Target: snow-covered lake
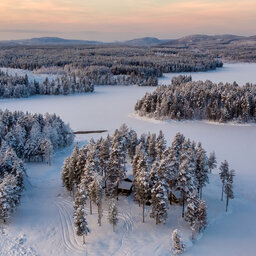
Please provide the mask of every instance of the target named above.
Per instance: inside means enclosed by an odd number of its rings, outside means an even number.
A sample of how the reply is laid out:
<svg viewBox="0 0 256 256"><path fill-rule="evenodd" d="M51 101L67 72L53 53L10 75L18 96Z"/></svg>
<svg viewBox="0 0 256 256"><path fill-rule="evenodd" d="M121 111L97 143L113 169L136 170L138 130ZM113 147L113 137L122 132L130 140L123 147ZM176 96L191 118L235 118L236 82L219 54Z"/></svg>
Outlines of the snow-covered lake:
<svg viewBox="0 0 256 256"><path fill-rule="evenodd" d="M201 142L208 152L215 151L219 163L225 159L230 163L230 168L236 169L235 186L235 199L231 201L229 214L215 215L217 219L209 225L202 238L193 245L185 255L205 256L226 255L254 255L256 248L256 224L255 220L256 212L256 169L255 165L256 147L256 125L213 124L205 122L195 121L178 122L174 121L164 122L138 118L133 113L133 109L137 100L147 92L152 91L156 88L129 86L120 86L116 87L106 86L97 86L94 93L64 96L37 96L25 99L0 100L0 109L19 110L43 113L47 112L59 114L64 121L70 123L72 130L83 130L106 129L111 133L124 122L130 127L136 130L139 134L148 131L158 133L162 129L169 143L177 132L183 133L186 137ZM73 238L69 238L72 234L70 227L72 223L71 219L65 220L64 227L67 231L59 230L59 224L55 224L56 220L47 220L47 216L51 218L56 218L55 207L60 202L56 199L61 190L60 173L63 158L70 153L70 149L62 153L58 153L51 167L46 166L30 165L28 172L31 178L31 182L36 188L28 190L10 228L12 234L27 234L27 245L34 247L39 254L44 255L58 252L62 255L70 255L72 249L77 243ZM203 73L192 73L193 80L203 80L210 79L216 82L231 82L235 80L239 83L251 82L255 83L256 64L227 64L224 69ZM140 246L145 246L150 255L168 255L168 245L170 237L152 235L150 242L147 238L147 234L139 236L140 242L135 244L132 232L130 237L126 237L125 245L138 251ZM215 213L214 204L219 201L220 193L220 185L217 180L217 169L212 178L219 187L219 191L210 186L205 193L212 199L209 209L211 218ZM115 241L104 237L109 244L105 249L100 251L100 255L135 255L122 249L113 251ZM88 251L83 253L96 254L103 241L96 241L98 237L94 234L89 240ZM77 137L77 141L81 144L92 137L96 138L101 135L88 135ZM42 213L31 207L31 202L39 207L50 207ZM168 78L161 78L159 83L165 83L172 78L168 74ZM78 248L72 255L82 255L83 251ZM62 205L61 211L72 211ZM65 232L65 238L61 237L61 232ZM64 248L69 245L69 251ZM39 220L34 220L36 215ZM163 244L162 239L167 239ZM29 208L33 213L29 214ZM61 238L65 240L63 245ZM54 250L57 244L58 249Z"/></svg>
<svg viewBox="0 0 256 256"><path fill-rule="evenodd" d="M231 64L225 63L223 67L224 68L219 68L216 70L205 72L198 72L171 74L164 74L164 76L163 77L159 79L159 84L169 84L171 80L172 77L180 74L181 75L191 75L194 81L200 80L204 81L206 80L210 80L216 83L221 83L219 82L227 83L225 82L233 83L235 80L240 86L244 85L248 82L256 84L256 65L255 63L251 63Z"/></svg>

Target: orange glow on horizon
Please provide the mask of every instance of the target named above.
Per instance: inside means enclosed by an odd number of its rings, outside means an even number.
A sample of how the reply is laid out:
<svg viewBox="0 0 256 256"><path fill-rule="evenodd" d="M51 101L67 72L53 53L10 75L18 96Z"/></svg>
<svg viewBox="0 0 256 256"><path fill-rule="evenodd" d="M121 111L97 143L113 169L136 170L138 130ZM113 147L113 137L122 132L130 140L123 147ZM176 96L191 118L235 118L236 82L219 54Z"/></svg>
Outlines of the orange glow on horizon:
<svg viewBox="0 0 256 256"><path fill-rule="evenodd" d="M93 37L102 37L102 40L110 41L120 39L115 37L126 34L126 38L131 38L137 34L143 36L147 35L170 38L183 34L203 33L214 34L228 33L239 34L255 34L256 16L255 18L256 8L255 0L247 0L243 1L233 0L209 0L205 1L201 0L160 0L156 1L152 0L127 0L123 2L116 0L93 0L95 1L84 0L1 0L0 5L0 40L4 36L23 38L30 34L62 34L68 37L74 37L94 39Z"/></svg>

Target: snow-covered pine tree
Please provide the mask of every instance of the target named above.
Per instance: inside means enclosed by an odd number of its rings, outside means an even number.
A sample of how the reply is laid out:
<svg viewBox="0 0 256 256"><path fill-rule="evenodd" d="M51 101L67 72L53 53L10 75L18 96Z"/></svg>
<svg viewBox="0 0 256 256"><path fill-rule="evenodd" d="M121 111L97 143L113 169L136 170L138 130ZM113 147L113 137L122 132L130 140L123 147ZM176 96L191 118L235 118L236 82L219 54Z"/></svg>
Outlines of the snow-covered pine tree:
<svg viewBox="0 0 256 256"><path fill-rule="evenodd" d="M89 191L89 187L93 180L93 176L95 175L95 166L93 161L89 161L88 157L84 168L84 171L81 178L81 184L85 184L84 185L87 191ZM92 200L90 196L89 195L90 201L90 214L92 214ZM87 152L87 158L89 153L90 152Z"/></svg>
<svg viewBox="0 0 256 256"><path fill-rule="evenodd" d="M91 183L90 184L88 188L88 192L89 196L92 201L93 202L97 205L98 211L98 222L99 226L101 226L102 212L102 200L104 192L104 190L103 190L100 178L97 174L95 174Z"/></svg>
<svg viewBox="0 0 256 256"><path fill-rule="evenodd" d="M120 134L117 129L112 139L112 143L110 151L109 169L108 167L109 174L106 192L107 192L107 196L114 197L115 193L118 199L117 187L118 188L119 183L125 176L126 171L125 166L125 158L124 156L125 154L122 140L120 136Z"/></svg>
<svg viewBox="0 0 256 256"><path fill-rule="evenodd" d="M82 184L80 184L77 189L75 197L74 208L74 222L76 230L76 234L79 236L83 236L83 245L85 242L85 237L90 231L86 218L85 207L86 202L87 198L87 194L85 188L86 187Z"/></svg>
<svg viewBox="0 0 256 256"><path fill-rule="evenodd" d="M145 221L145 216L144 212L145 208L145 204L150 197L150 182L149 169L147 159L147 154L143 151L142 151L139 158L137 166L137 170L138 174L136 177L136 200L140 202L142 204L143 212L143 224Z"/></svg>
<svg viewBox="0 0 256 256"><path fill-rule="evenodd" d="M9 173L5 173L5 174L1 181L0 186L0 219L1 219L5 222L9 219L11 214L16 208L20 201L20 198L23 187L20 187L19 182L19 177L14 174Z"/></svg>
<svg viewBox="0 0 256 256"><path fill-rule="evenodd" d="M133 179L134 196L134 200L139 202L140 204L140 200L138 200L137 195L138 187L138 183L137 185L138 178L140 174L139 168L139 165L138 165L142 154L143 157L145 154L145 152L142 141L140 143L136 148L136 152L133 158L132 162L132 166L134 181Z"/></svg>
<svg viewBox="0 0 256 256"><path fill-rule="evenodd" d="M175 229L172 233L172 253L174 256L182 254L185 250L185 245L182 243L181 238L177 229Z"/></svg>
<svg viewBox="0 0 256 256"><path fill-rule="evenodd" d="M199 199L194 193L190 193L188 196L187 200L187 204L185 214L185 219L189 224L191 228L192 232L192 239L194 239L194 236L197 231L198 225L198 217L199 203Z"/></svg>
<svg viewBox="0 0 256 256"><path fill-rule="evenodd" d="M227 161L225 159L223 163L222 161L220 168L219 167L220 172L219 174L222 184L222 190L221 197L221 201L223 201L223 196L225 184L226 183L229 170L229 166Z"/></svg>
<svg viewBox="0 0 256 256"><path fill-rule="evenodd" d="M166 188L168 194L170 193L171 187L171 183L173 179L175 174L171 173L172 169L171 168L171 159L168 157L171 156L167 153L165 153L167 150L164 153L162 158L159 163L158 170L157 168L159 178L165 180Z"/></svg>
<svg viewBox="0 0 256 256"><path fill-rule="evenodd" d="M66 158L65 158L63 167L62 168L62 182L66 189L71 192L72 190L72 182L70 183L69 175L70 169L69 165L70 161L70 158L68 157Z"/></svg>
<svg viewBox="0 0 256 256"><path fill-rule="evenodd" d="M87 148L88 147L84 146L79 150L78 156L77 154L76 169L76 184L80 184L81 180L81 177L83 173L86 162L87 154Z"/></svg>
<svg viewBox="0 0 256 256"><path fill-rule="evenodd" d="M83 236L83 245L85 242L85 238L84 238L90 231L88 227L88 224L86 218L86 214L84 208L82 206L78 206L74 213L74 222L76 230L76 234L79 236Z"/></svg>
<svg viewBox="0 0 256 256"><path fill-rule="evenodd" d="M108 168L110 155L110 151L111 143L110 138L108 135L107 138L103 140L100 146L99 159L101 168L102 168L104 182L106 188L106 185L108 177Z"/></svg>
<svg viewBox="0 0 256 256"><path fill-rule="evenodd" d="M77 160L79 153L79 149L77 143L74 148L70 157L69 164L69 174L68 174L70 186L71 186L71 191L73 191L73 197L75 193L75 188L78 184L77 185L76 180L78 180L77 165Z"/></svg>
<svg viewBox="0 0 256 256"><path fill-rule="evenodd" d="M166 223L165 222L168 216L167 214L168 204L168 196L167 191L166 189L167 185L164 179L159 179L161 178L156 177L156 180L152 187L151 192L152 211L151 216L156 218L156 224L162 223Z"/></svg>
<svg viewBox="0 0 256 256"><path fill-rule="evenodd" d="M163 156L163 154L166 148L166 143L162 130L160 130L159 134L156 140L156 152L157 156L161 159Z"/></svg>
<svg viewBox="0 0 256 256"><path fill-rule="evenodd" d="M133 176L135 177L137 173L137 167L138 161L140 157L140 154L143 149L144 152L144 147L142 142L141 141L137 147L136 145L136 148L135 153L133 158L132 163Z"/></svg>
<svg viewBox="0 0 256 256"><path fill-rule="evenodd" d="M147 152L149 160L149 163L152 164L156 158L156 134L154 133L152 134L151 135L149 141L148 147L147 148Z"/></svg>
<svg viewBox="0 0 256 256"><path fill-rule="evenodd" d="M132 160L135 154L136 146L138 145L138 141L137 134L133 129L130 129L129 134L129 144L127 145L127 149L129 157L130 157Z"/></svg>
<svg viewBox="0 0 256 256"><path fill-rule="evenodd" d="M118 221L118 211L117 206L114 200L112 199L109 205L108 216L109 223L113 225L113 233L115 230L115 226L117 225Z"/></svg>
<svg viewBox="0 0 256 256"><path fill-rule="evenodd" d="M228 209L229 199L233 199L234 198L233 187L233 179L235 175L235 171L234 170L230 170L227 174L227 176L225 184L224 191L226 195L226 212Z"/></svg>
<svg viewBox="0 0 256 256"><path fill-rule="evenodd" d="M51 165L51 161L53 152L53 146L50 140L46 138L39 140L39 146L43 160L44 161L50 165Z"/></svg>
<svg viewBox="0 0 256 256"><path fill-rule="evenodd" d="M184 217L184 215L185 203L188 197L189 193L193 192L195 189L194 175L195 169L195 162L192 156L193 156L193 150L189 141L184 141L183 145L182 146L182 150L180 160L180 164L179 168L177 185L176 189L180 191L181 195L182 209L182 217Z"/></svg>
<svg viewBox="0 0 256 256"><path fill-rule="evenodd" d="M192 239L194 239L194 236L196 232L200 233L202 229L205 229L207 225L207 210L206 205L204 200L200 200L194 193L190 193L188 199L187 198L187 203L188 203L186 207L185 219L189 224L191 228L192 232Z"/></svg>
<svg viewBox="0 0 256 256"><path fill-rule="evenodd" d="M208 159L208 165L210 172L217 167L217 162L215 154L215 152L211 152Z"/></svg>
<svg viewBox="0 0 256 256"><path fill-rule="evenodd" d="M208 163L208 159L205 151L202 147L201 143L199 142L196 148L196 163L195 176L197 183L197 188L199 197L202 198L202 189L205 185L206 187L206 183L209 183L208 170L209 170Z"/></svg>
<svg viewBox="0 0 256 256"><path fill-rule="evenodd" d="M98 175L103 176L103 171L102 167L100 163L100 159L99 154L100 156L101 145L103 140L102 136L100 139L96 141L94 148L94 161L96 169L94 170L96 171Z"/></svg>
<svg viewBox="0 0 256 256"><path fill-rule="evenodd" d="M126 124L124 122L120 127L119 129L120 135L121 136L123 140L123 143L125 150L126 153L128 145L130 143L129 138L129 130Z"/></svg>
<svg viewBox="0 0 256 256"><path fill-rule="evenodd" d="M11 200L11 196L12 192L7 180L3 179L1 183L0 184L0 220L1 218L4 222L5 223L10 217L10 216L12 209L10 202Z"/></svg>
<svg viewBox="0 0 256 256"><path fill-rule="evenodd" d="M185 139L183 135L179 133L178 132L175 136L171 146L169 150L168 160L169 164L169 171L172 177L171 185L173 189L174 187L175 189L176 183L177 185L179 167L180 165L180 158L182 150L182 145Z"/></svg>
<svg viewBox="0 0 256 256"><path fill-rule="evenodd" d="M202 230L206 228L207 226L207 209L206 204L204 200L200 200L199 204L198 215L198 231L200 234L201 230Z"/></svg>

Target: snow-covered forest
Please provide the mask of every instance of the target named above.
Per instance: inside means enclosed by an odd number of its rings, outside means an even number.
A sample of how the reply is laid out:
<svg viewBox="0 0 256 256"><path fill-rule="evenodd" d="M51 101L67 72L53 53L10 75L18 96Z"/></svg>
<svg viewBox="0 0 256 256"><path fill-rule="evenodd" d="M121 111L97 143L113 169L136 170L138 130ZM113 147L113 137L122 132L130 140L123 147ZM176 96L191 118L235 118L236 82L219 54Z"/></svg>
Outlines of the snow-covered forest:
<svg viewBox="0 0 256 256"><path fill-rule="evenodd" d="M156 224L165 223L167 218L173 218L167 214L169 205L180 204L182 217L188 222L192 232L192 239L207 227L207 207L203 197L203 189L209 182L209 175L218 165L213 151L208 157L200 142L196 143L187 139L182 134L177 133L169 147L161 130L159 134L142 134L140 138L135 131L124 124L111 135L107 135L106 139L101 138L95 142L92 138L88 144L80 149L76 145L70 157L66 158L62 170L62 181L67 190L71 192L75 198L74 205L74 222L78 236L86 236L90 231L90 224L86 219L85 206L89 198L90 210L92 215L92 204L96 205L98 213L98 223L100 227L104 201L109 201L109 221L113 226L113 231L118 222L117 209L119 194L125 191L129 193L133 191L133 199L142 209L142 222L145 222L145 205L151 206L150 217L154 219ZM222 199L225 192L228 206L228 199L233 199L233 181L234 171L230 171L226 160L220 167L220 175L222 182ZM127 175L127 166L132 166L132 174Z"/></svg>
<svg viewBox="0 0 256 256"><path fill-rule="evenodd" d="M57 149L72 144L74 136L72 131L68 125L63 122L59 116L47 113L43 116L42 114L32 114L19 111L10 112L8 109L4 111L0 111L0 129L1 149L3 153L10 147L15 152L19 158L29 162L32 161L44 161L50 163L53 151Z"/></svg>
<svg viewBox="0 0 256 256"><path fill-rule="evenodd" d="M30 82L27 75L23 76L19 76L17 75L13 76L0 70L0 98L21 98L28 97L34 95L62 95L60 94L67 95L73 93L90 92L94 92L94 87L93 83L91 79L89 81L88 76L84 75L80 72L78 76L74 74L71 76L64 75L55 79L50 81L47 77L42 84L36 81Z"/></svg>
<svg viewBox="0 0 256 256"><path fill-rule="evenodd" d="M62 77L51 81L47 79L42 83L33 82L29 83L26 77L12 77L0 72L0 97L10 98L11 97L26 97L37 94L51 95L68 94L78 92L89 92L93 91L95 85L131 85L135 84L141 86L157 86L157 77L161 77L164 72L190 72L214 70L218 67L222 67L223 63L217 59L214 55L196 54L192 51L171 51L159 49L138 48L134 47L108 46L88 47L84 46L76 47L61 47L57 46L53 47L15 47L16 51L8 48L0 48L0 67L18 68L32 71L37 74L58 74Z"/></svg>
<svg viewBox="0 0 256 256"><path fill-rule="evenodd" d="M6 221L19 203L21 194L24 188L24 179L26 173L23 161L31 162L32 161L44 161L51 165L51 160L54 150L71 144L74 138L72 130L56 115L45 114L45 116L38 114L30 114L16 111L12 112L6 110L4 111L0 111L0 140L1 144L0 149L0 219Z"/></svg>
<svg viewBox="0 0 256 256"><path fill-rule="evenodd" d="M228 83L224 84L222 83L216 84L210 81L200 81L192 82L190 76L180 76L172 78L172 84L167 86L159 86L153 93L146 93L144 97L136 102L135 109L139 115L144 116L153 117L157 119L169 119L184 120L199 119L223 122L231 121L248 122L255 122L256 118L256 85L248 83L244 86L240 86L235 82L232 84Z"/></svg>

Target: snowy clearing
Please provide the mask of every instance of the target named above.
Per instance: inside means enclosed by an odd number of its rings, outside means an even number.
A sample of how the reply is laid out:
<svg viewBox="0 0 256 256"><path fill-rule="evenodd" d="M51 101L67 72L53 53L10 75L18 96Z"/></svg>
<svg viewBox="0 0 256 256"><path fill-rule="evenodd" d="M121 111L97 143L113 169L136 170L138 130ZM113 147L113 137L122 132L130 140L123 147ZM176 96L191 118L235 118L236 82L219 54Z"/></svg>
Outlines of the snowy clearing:
<svg viewBox="0 0 256 256"><path fill-rule="evenodd" d="M171 233L174 228L180 228L189 248L184 255L198 256L229 255L254 255L256 250L256 224L255 220L256 212L256 172L255 163L256 129L254 125L214 124L199 121L185 122L169 121L151 121L145 118L139 119L133 115L133 109L137 99L141 98L147 91L151 92L156 88L130 86L126 87L117 86L113 87L97 86L95 93L82 95L56 96L37 96L27 99L0 100L0 109L19 110L43 113L47 112L59 114L65 122L69 122L72 130L93 130L106 129L111 133L124 122L140 134L148 131L157 133L162 129L169 144L177 132L181 132L187 137L196 141L201 141L208 153L214 150L219 164L225 159L230 163L230 168L236 169L236 174L234 187L235 193L235 199L230 201L230 210L226 215L224 204L220 200L221 187L216 169L211 177L211 181L204 193L208 205L209 219L209 225L201 238L193 244L187 241L190 234L183 228L184 224L177 214L170 218L165 226L157 226L147 216L145 225L141 220L141 209L127 198L120 200L120 221L117 226L117 230L114 234L110 225L106 220L106 213L104 214L102 228L97 226L95 217L88 215L88 222L93 231L86 239L86 245L82 247L82 238L75 236L72 217L72 199L61 185L61 168L64 158L71 154L73 146L55 154L51 167L44 164L27 164L29 179L21 204L11 220L6 226L1 225L0 248L0 255L34 255L169 255ZM204 73L204 77L199 79L211 79L211 76L231 82L236 79L237 68L233 68L233 72L228 71L224 77L218 77L219 72L224 75L222 70ZM80 146L88 141L92 137L96 139L107 134L94 134L80 135L75 138ZM255 82L255 77L253 72L244 74L246 81ZM246 72L248 65L255 68L255 64L227 64L238 65ZM200 73L195 73L192 78L195 80ZM169 211L176 212L171 207Z"/></svg>

